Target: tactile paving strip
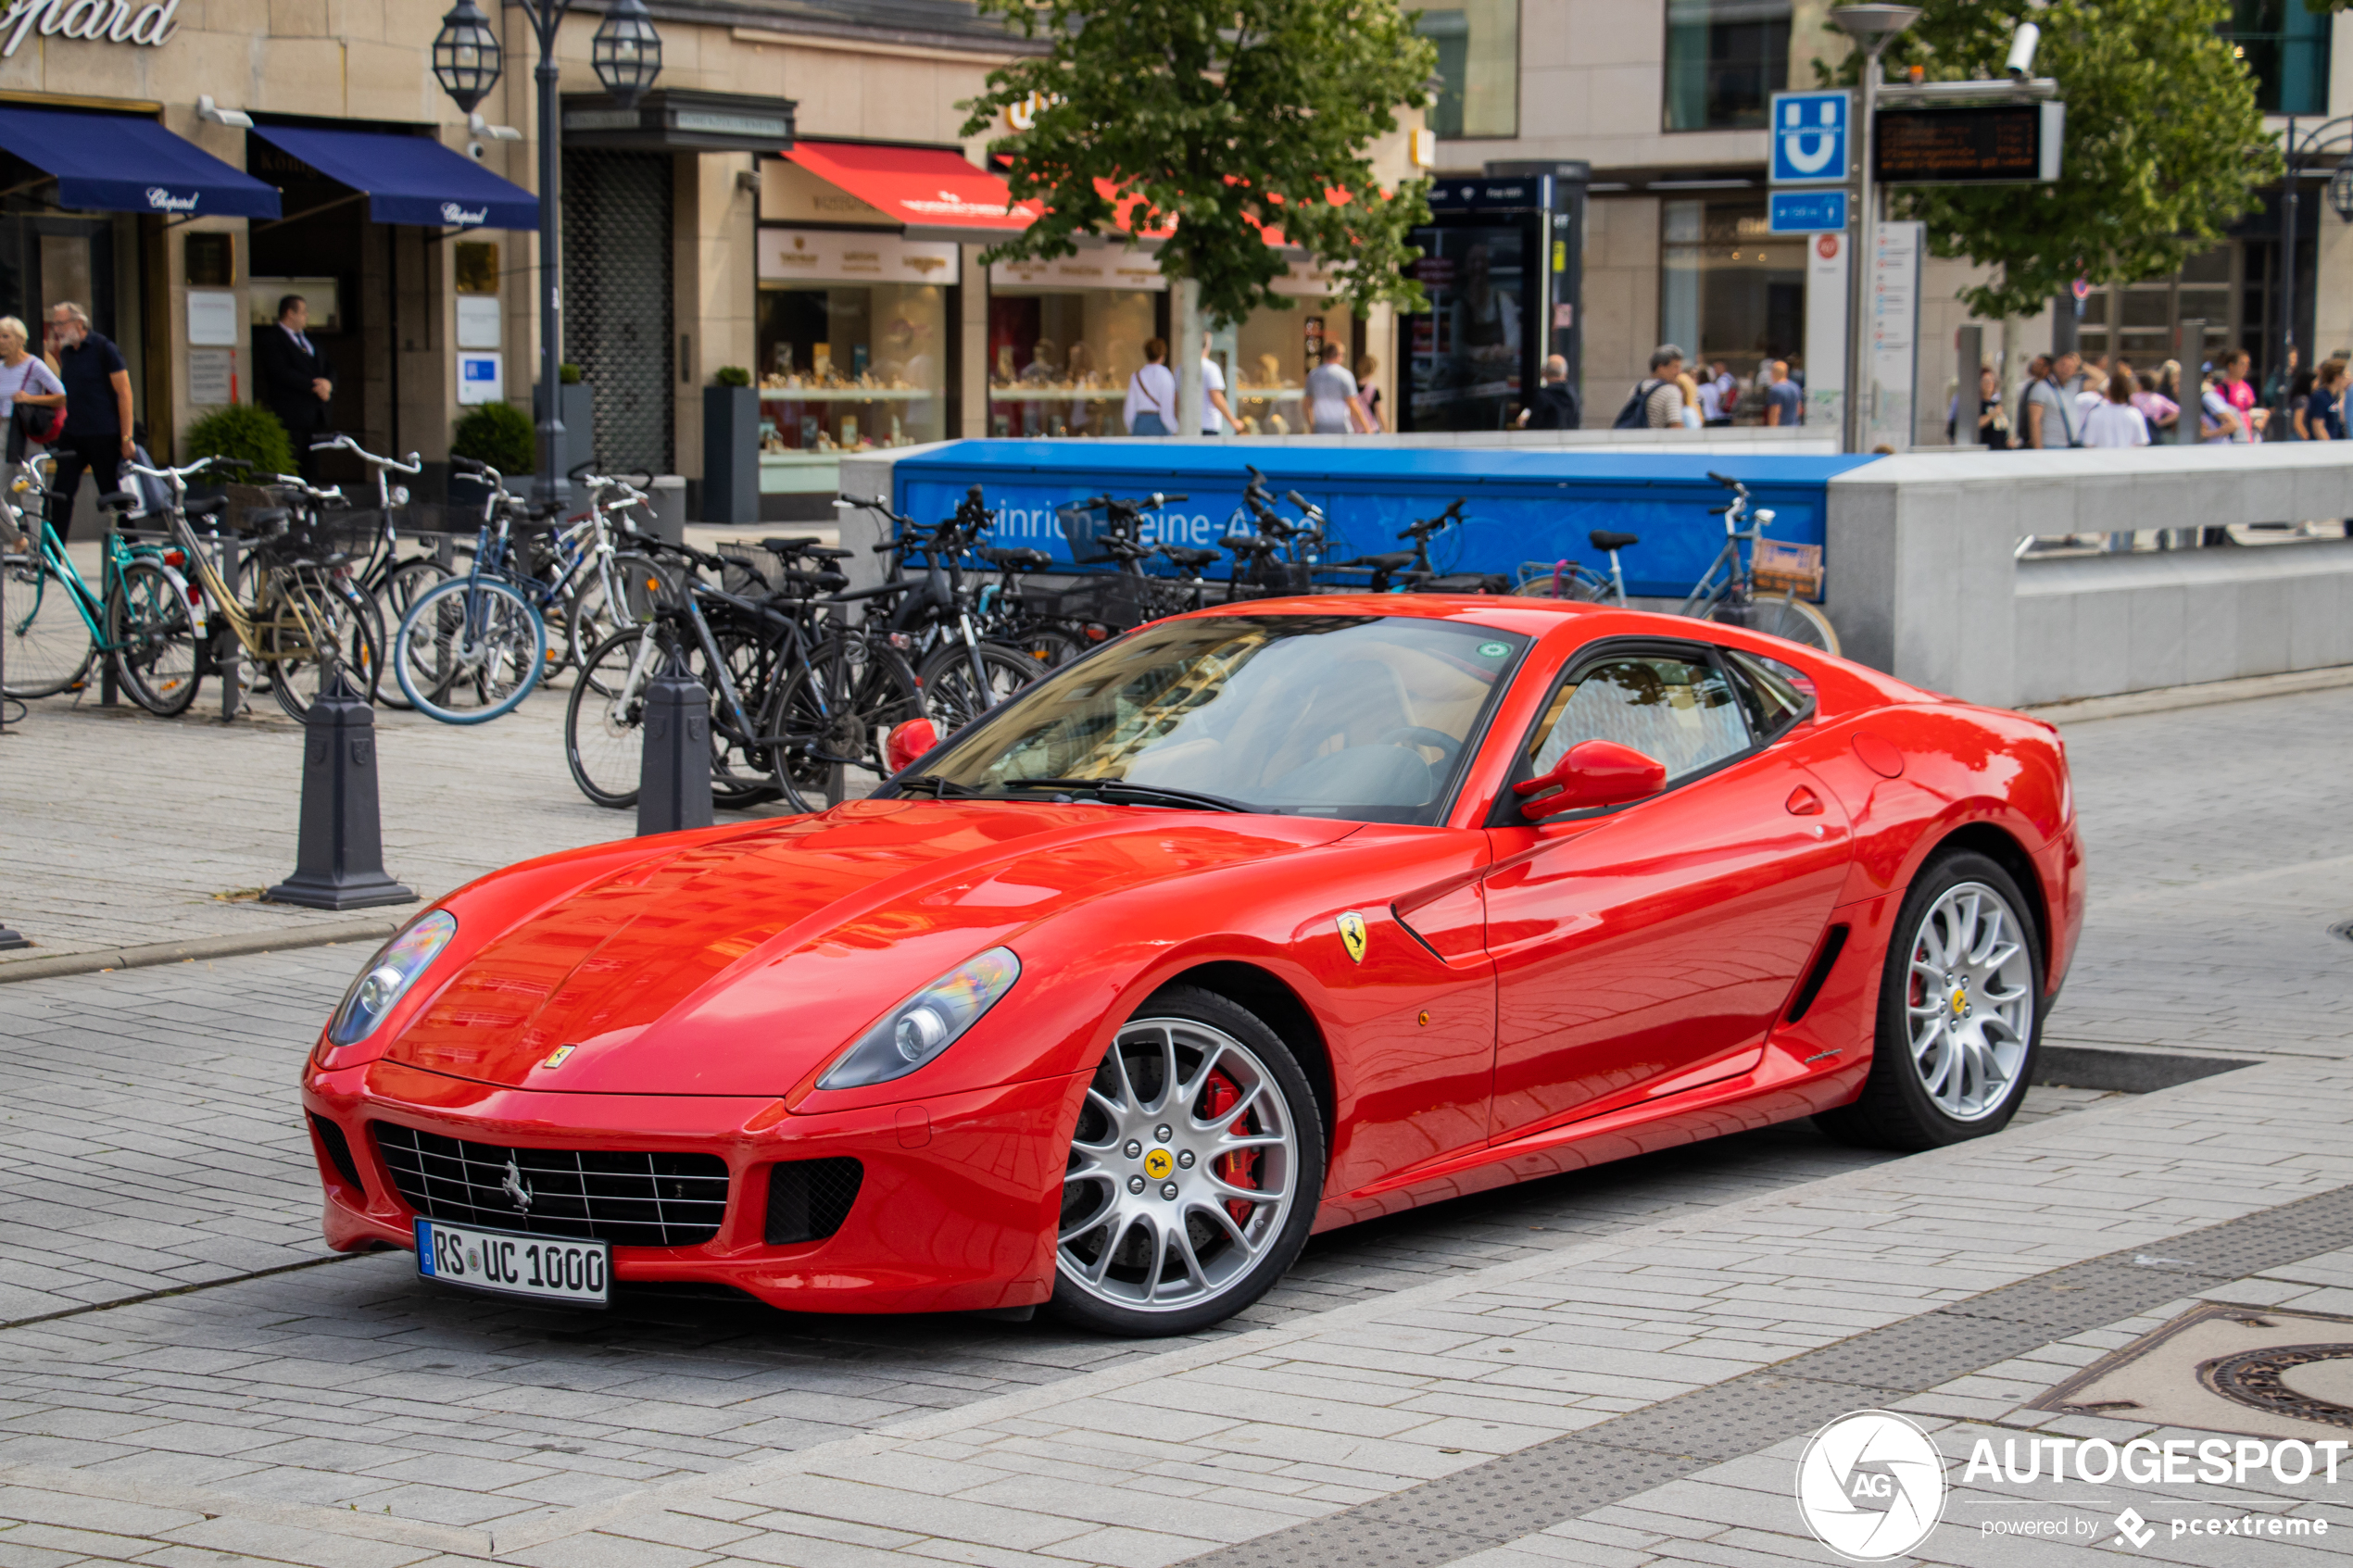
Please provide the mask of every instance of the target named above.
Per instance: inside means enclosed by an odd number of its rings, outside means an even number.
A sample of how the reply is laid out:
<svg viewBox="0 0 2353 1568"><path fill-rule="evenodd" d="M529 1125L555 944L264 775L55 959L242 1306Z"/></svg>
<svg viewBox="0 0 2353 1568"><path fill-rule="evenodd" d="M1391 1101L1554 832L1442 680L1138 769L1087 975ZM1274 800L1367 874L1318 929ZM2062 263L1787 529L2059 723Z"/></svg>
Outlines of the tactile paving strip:
<svg viewBox="0 0 2353 1568"><path fill-rule="evenodd" d="M1292 1568L1299 1563L1357 1562L1434 1568L1530 1535L1715 1464L1807 1433L1847 1411L1885 1405L2057 1341L2272 1268L2353 1244L2353 1186L2346 1186L2157 1242L2060 1268L1928 1312L1353 1508L1190 1559L1187 1568Z"/></svg>

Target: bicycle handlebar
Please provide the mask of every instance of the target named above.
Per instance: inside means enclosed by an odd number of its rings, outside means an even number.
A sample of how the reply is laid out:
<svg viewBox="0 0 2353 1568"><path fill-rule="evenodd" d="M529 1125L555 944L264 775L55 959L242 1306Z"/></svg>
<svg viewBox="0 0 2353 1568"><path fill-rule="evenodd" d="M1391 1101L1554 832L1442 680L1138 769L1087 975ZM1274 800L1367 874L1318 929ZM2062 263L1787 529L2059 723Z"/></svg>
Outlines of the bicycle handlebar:
<svg viewBox="0 0 2353 1568"><path fill-rule="evenodd" d="M370 453L347 434L339 434L329 440L313 442L308 449L313 452L348 450L364 461L374 466L409 476L416 476L422 472L421 454L412 450L405 463L394 458Z"/></svg>

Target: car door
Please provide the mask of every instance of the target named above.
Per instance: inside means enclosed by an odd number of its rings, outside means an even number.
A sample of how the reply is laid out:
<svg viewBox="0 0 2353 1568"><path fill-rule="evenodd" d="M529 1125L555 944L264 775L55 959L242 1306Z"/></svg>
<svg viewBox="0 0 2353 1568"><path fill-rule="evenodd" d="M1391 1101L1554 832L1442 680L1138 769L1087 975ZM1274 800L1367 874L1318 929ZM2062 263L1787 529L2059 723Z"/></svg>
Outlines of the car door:
<svg viewBox="0 0 2353 1568"><path fill-rule="evenodd" d="M1496 859L1484 882L1489 947L1496 965L1498 1023L1492 1135L1504 1139L1746 1069L1821 935L1849 860L1848 832L1834 796L1808 774L1790 736L1806 709L1806 698L1781 683L1769 701L1759 698L1760 668L1733 665L1705 644L1648 641L1606 644L1574 659L1521 744L1515 782L1546 771L1572 745L1598 738L1627 744L1667 765L1667 788L1643 801L1526 824L1510 797L1490 822Z"/></svg>

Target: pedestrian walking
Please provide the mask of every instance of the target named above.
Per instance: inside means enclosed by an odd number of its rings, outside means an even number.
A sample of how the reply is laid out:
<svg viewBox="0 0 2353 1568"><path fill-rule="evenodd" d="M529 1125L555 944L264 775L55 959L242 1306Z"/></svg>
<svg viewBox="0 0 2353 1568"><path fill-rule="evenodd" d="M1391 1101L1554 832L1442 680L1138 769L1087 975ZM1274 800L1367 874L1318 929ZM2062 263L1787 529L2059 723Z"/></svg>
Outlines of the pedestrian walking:
<svg viewBox="0 0 2353 1568"><path fill-rule="evenodd" d="M2347 362L2333 359L2320 366L2312 389L2296 413L2299 434L2306 440L2340 441L2346 439L2345 397L2348 377Z"/></svg>
<svg viewBox="0 0 2353 1568"><path fill-rule="evenodd" d="M1360 357L1354 372L1360 388L1360 403L1372 433L1382 433L1386 431L1385 413L1381 390L1373 381L1378 368L1378 358L1370 354Z"/></svg>
<svg viewBox="0 0 2353 1568"><path fill-rule="evenodd" d="M1708 377L1700 383L1698 389L1698 403L1704 426L1730 426L1733 422L1732 410L1739 395L1739 382L1730 371L1727 362L1719 358L1710 362Z"/></svg>
<svg viewBox="0 0 2353 1568"><path fill-rule="evenodd" d="M7 420L6 460L12 464L23 461L28 445L49 445L61 434L61 412L66 400L64 386L47 363L29 350L29 331L20 318L0 315L0 417Z"/></svg>
<svg viewBox="0 0 2353 1568"><path fill-rule="evenodd" d="M1764 424L1775 427L1801 424L1803 420L1804 401L1801 389L1792 378L1791 368L1786 360L1774 360L1769 367L1769 382L1766 389Z"/></svg>
<svg viewBox="0 0 2353 1568"><path fill-rule="evenodd" d="M2132 403L2143 414L2155 440L2162 440L2165 433L2178 426L2179 411L2178 403L2165 390L2169 374L2178 378L2178 365L2169 360L2156 371L2140 377L2138 389L2132 395Z"/></svg>
<svg viewBox="0 0 2353 1568"><path fill-rule="evenodd" d="M1176 376L1166 364L1168 347L1164 340L1153 336L1143 345L1146 362L1130 377L1123 410L1124 424L1131 436L1164 436L1175 433L1180 426L1176 411L1177 392Z"/></svg>
<svg viewBox="0 0 2353 1568"><path fill-rule="evenodd" d="M2248 378L2250 357L2245 349L2233 349L2225 352L2218 363L2221 394L2239 421L2242 434L2235 438L2248 444L2261 440L2269 419L2269 409L2258 406L2258 391Z"/></svg>
<svg viewBox="0 0 2353 1568"><path fill-rule="evenodd" d="M2246 427L2231 405L2223 384L2217 377L2201 378L2199 395L2201 444L2222 445L2244 441L2247 435Z"/></svg>
<svg viewBox="0 0 2353 1568"><path fill-rule="evenodd" d="M1327 342L1321 349L1319 365L1307 375L1305 388L1308 423L1311 433L1327 434L1369 433L1370 428L1360 402L1357 381L1341 362L1341 347L1335 342Z"/></svg>
<svg viewBox="0 0 2353 1568"><path fill-rule="evenodd" d="M1658 345L1650 358L1650 374L1637 384L1613 421L1613 429L1679 429L1683 397L1675 377L1680 373L1684 357L1681 348L1670 343Z"/></svg>
<svg viewBox="0 0 2353 1568"><path fill-rule="evenodd" d="M2002 406L1998 377L1992 364L1988 362L1982 367L1979 382L1979 413L1975 430L1967 442L1957 433L1958 406L1957 392L1948 409L1947 436L1956 445L1974 444L1994 448L2007 448L2010 438L2009 425Z"/></svg>
<svg viewBox="0 0 2353 1568"><path fill-rule="evenodd" d="M2039 378L2030 383L2023 408L2026 418L2026 445L2036 450L2080 446L2080 419L2070 385L2079 372L2081 360L2071 349L2035 362L2044 368Z"/></svg>
<svg viewBox="0 0 2353 1568"><path fill-rule="evenodd" d="M2145 418L2131 400L2136 384L2128 366L2120 361L2112 372L2104 377L2103 400L2085 416L2081 444L2087 447L2133 447L2148 445L2151 439Z"/></svg>
<svg viewBox="0 0 2353 1568"><path fill-rule="evenodd" d="M72 508L84 472L90 472L103 494L121 492L121 465L135 454L132 395L127 363L117 345L94 329L80 304L62 301L50 308L48 323L57 356L57 375L66 397L67 420L55 451L53 524L63 538L69 527Z"/></svg>
<svg viewBox="0 0 2353 1568"><path fill-rule="evenodd" d="M1201 361L1203 383L1202 434L1214 436L1225 434L1239 429L1239 424L1227 397L1227 384L1223 367L1211 356L1211 335L1205 332L1202 337Z"/></svg>
<svg viewBox="0 0 2353 1568"><path fill-rule="evenodd" d="M1564 356L1553 355L1543 362L1542 380L1529 406L1519 416L1517 423L1520 428L1541 430L1574 430L1581 427L1581 415L1577 397L1567 384L1567 364Z"/></svg>
<svg viewBox="0 0 2353 1568"><path fill-rule="evenodd" d="M310 448L315 438L331 431L332 369L324 353L317 348L308 332L308 307L303 295L288 294L279 301L276 327L264 330L255 342L256 368L261 400L287 429L301 476L314 480L316 458Z"/></svg>

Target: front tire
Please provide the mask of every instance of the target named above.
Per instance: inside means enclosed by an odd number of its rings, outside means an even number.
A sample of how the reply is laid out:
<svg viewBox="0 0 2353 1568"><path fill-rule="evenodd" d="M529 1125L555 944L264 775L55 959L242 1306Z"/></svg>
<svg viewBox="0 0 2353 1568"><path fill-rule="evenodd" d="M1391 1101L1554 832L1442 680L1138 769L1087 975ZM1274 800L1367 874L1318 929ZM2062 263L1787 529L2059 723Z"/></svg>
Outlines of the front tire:
<svg viewBox="0 0 2353 1568"><path fill-rule="evenodd" d="M157 560L134 558L123 570L118 596L110 606L112 653L123 687L139 706L160 717L173 717L186 710L195 698L202 679L197 673L199 634L194 624L185 583Z"/></svg>
<svg viewBox="0 0 2353 1568"><path fill-rule="evenodd" d="M1089 1086L1074 1131L1057 1229L1057 1276L1050 1311L1065 1323L1127 1337L1180 1335L1210 1326L1250 1306L1284 1274L1306 1242L1320 1199L1325 1160L1323 1122L1307 1076L1287 1044L1259 1018L1222 996L1181 984L1155 994L1119 1032Z"/></svg>
<svg viewBox="0 0 2353 1568"><path fill-rule="evenodd" d="M1956 850L1932 859L1915 880L1902 906L1883 970L1872 1062L1862 1094L1854 1104L1818 1115L1816 1122L1843 1141L1910 1152L1938 1148L1997 1132L2012 1119L2026 1095L2038 1054L2044 980L2042 945L2029 902L2007 872L1982 854Z"/></svg>

